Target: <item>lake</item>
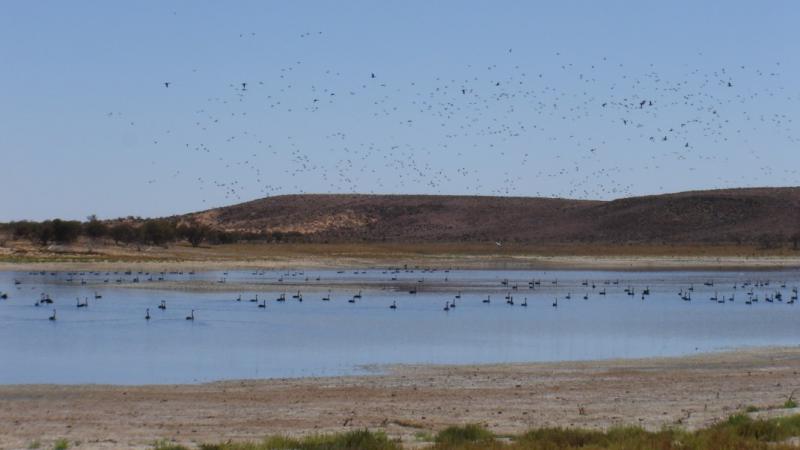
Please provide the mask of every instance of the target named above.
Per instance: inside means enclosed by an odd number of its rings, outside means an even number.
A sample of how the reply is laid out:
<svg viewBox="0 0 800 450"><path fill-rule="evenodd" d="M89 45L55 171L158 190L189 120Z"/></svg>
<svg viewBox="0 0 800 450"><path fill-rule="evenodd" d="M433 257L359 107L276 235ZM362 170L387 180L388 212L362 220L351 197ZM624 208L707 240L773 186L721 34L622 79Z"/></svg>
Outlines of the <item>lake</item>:
<svg viewBox="0 0 800 450"><path fill-rule="evenodd" d="M800 281L800 271L706 272L660 272L449 270L347 270L243 271L183 273L45 272L0 272L0 292L9 294L0 304L0 384L37 383L165 384L260 378L322 376L372 373L387 364L405 363L466 364L553 361L675 356L747 347L796 345L800 340L800 306L791 300ZM46 294L54 304L35 304ZM291 297L301 291L303 302ZM507 304L505 296L513 297L514 305ZM284 292L287 301L275 301ZM185 320L194 309L194 321ZM47 320L56 309L56 320ZM349 302L361 290L362 297ZM156 308L164 300L167 309Z"/></svg>

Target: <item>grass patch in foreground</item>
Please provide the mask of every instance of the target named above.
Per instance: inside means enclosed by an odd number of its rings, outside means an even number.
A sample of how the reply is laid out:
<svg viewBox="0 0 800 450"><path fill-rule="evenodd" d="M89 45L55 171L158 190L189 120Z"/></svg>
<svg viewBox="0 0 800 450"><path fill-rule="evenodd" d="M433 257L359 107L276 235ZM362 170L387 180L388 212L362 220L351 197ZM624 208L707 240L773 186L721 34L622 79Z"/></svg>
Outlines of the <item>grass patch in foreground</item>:
<svg viewBox="0 0 800 450"><path fill-rule="evenodd" d="M364 430L339 434L310 436L299 439L278 436L268 438L259 443L235 443L213 444L201 444L199 448L203 450L399 450L403 449L398 444L388 439L386 435L380 432L372 432ZM184 450L184 447L171 445L163 447L156 446L156 450Z"/></svg>
<svg viewBox="0 0 800 450"><path fill-rule="evenodd" d="M490 432L481 426L473 424L469 424L464 426L451 426L438 433L435 438L436 448L458 448L463 445L470 443L489 443L495 440L495 436Z"/></svg>
<svg viewBox="0 0 800 450"><path fill-rule="evenodd" d="M645 449L680 450L785 450L798 448L787 442L789 438L800 436L800 415L766 420L754 420L745 415L737 415L711 427L691 432L680 429L669 429L653 432L636 427L623 427L602 431L567 428L545 428L532 430L520 435L499 439L489 431L478 425L450 427L438 433L430 446L423 447L432 450L547 450L570 449L593 450L641 450ZM259 443L243 443L205 444L199 447L203 450L402 450L402 445L391 440L383 433L364 430L338 434L312 436L300 439L280 437L271 437ZM170 445L166 446L156 446L156 450L184 450L184 447Z"/></svg>

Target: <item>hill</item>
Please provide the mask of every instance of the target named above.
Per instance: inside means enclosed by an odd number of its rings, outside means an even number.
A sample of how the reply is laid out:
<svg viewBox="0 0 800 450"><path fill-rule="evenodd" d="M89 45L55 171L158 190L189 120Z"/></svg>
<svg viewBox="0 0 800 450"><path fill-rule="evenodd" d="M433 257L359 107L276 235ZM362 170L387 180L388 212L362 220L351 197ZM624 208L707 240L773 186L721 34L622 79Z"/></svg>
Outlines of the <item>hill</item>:
<svg viewBox="0 0 800 450"><path fill-rule="evenodd" d="M292 233L312 242L453 242L506 241L536 243L634 243L657 244L740 242L762 242L788 239L800 231L800 187L786 188L757 188L699 191L598 201L540 198L467 196L314 194L277 196L186 215L180 219L199 221L219 230L253 233Z"/></svg>

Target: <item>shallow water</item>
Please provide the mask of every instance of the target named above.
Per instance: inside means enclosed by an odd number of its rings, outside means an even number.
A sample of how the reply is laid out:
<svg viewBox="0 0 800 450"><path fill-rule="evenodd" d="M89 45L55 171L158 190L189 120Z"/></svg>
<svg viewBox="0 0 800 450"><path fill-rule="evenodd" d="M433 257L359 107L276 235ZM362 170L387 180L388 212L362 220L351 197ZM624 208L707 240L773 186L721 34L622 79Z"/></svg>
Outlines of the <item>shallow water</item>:
<svg viewBox="0 0 800 450"><path fill-rule="evenodd" d="M363 374L376 365L398 363L460 364L578 360L682 355L744 347L797 345L800 335L800 304L789 304L793 287L800 286L800 271L719 272L483 271L349 271L256 272L246 271L156 274L0 272L0 290L10 297L0 301L0 384L31 383L90 383L135 384L189 383L229 379ZM214 292L176 291L174 282L189 281L214 285ZM54 305L33 306L44 292L54 298ZM693 286L692 301L683 301L677 292ZM259 289L240 292L235 283L260 284ZM449 312L442 309L460 291L463 296ZM363 284L363 298L349 304L358 284ZM247 300L257 295L267 303L264 309ZM76 298L88 299L89 307L76 308ZM751 289L760 301L746 305ZM291 298L298 288L303 294L303 302ZM516 305L507 305L504 298L510 292ZM764 301L781 291L783 300ZM166 311L155 308L162 299L167 303ZM320 300L331 288L331 302ZM649 286L651 294L642 299L642 290ZM274 301L287 290L286 302ZM418 294L408 294L410 286L418 286ZM150 308L151 320L144 320L145 308ZM194 308L195 321L184 319ZM56 308L57 321L47 320ZM715 293L724 303L709 300ZM635 296L623 292L632 286ZM491 304L481 302L491 294ZM530 280L541 280L530 289ZM748 281L765 285L741 285ZM519 306L525 297L529 306ZM396 300L397 309L388 308Z"/></svg>

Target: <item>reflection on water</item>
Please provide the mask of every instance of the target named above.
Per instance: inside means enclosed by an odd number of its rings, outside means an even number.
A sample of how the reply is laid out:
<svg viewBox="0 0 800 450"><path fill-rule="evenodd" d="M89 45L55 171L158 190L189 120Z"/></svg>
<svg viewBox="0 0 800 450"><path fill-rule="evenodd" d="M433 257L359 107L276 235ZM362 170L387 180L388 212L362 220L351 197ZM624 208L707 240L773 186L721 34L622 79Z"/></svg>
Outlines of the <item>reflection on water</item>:
<svg viewBox="0 0 800 450"><path fill-rule="evenodd" d="M10 297L0 302L0 383L108 383L119 384L186 383L228 379L331 375L361 373L367 365L399 363L433 363L448 364L551 361L681 355L749 346L797 345L799 334L800 304L792 305L793 288L800 285L800 272L739 272L421 271L347 271L166 273L38 273L0 272L0 290ZM175 289L177 281L191 281L217 287L214 291L198 292ZM45 292L55 303L34 305ZM360 284L363 296L350 303ZM235 284L246 283L249 291L238 291ZM505 296L513 296L514 306L507 304ZM184 319L194 309L195 321ZM292 298L299 289L304 301ZM286 302L275 301L285 291ZM57 320L47 320L56 308ZM78 299L89 306L77 308ZM163 299L167 309L156 308ZM331 289L330 301L322 301ZM149 307L151 320L144 320ZM641 295L648 286L651 295Z"/></svg>

